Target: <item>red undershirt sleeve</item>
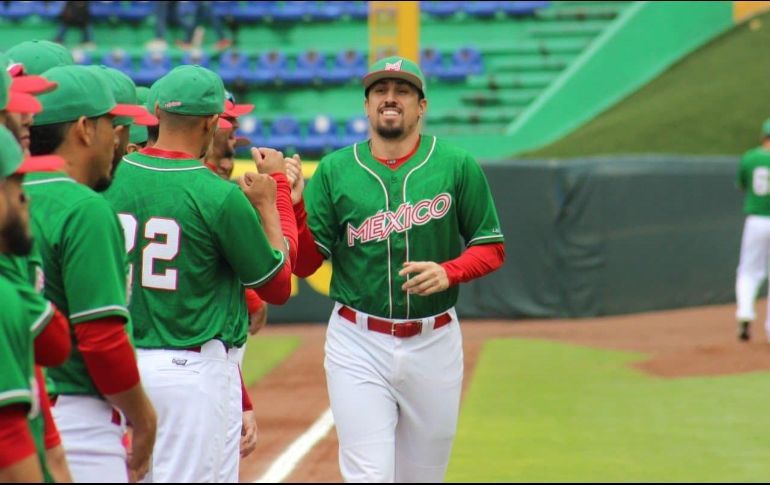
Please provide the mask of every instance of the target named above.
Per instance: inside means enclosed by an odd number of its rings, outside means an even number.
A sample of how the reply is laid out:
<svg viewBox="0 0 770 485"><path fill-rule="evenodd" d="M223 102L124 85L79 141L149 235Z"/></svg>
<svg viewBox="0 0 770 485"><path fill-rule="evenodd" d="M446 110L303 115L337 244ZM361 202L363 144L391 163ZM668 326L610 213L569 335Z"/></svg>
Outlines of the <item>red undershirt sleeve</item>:
<svg viewBox="0 0 770 485"><path fill-rule="evenodd" d="M33 438L29 429L27 417L27 410L28 406L23 404L15 404L0 408L0 469L8 467L25 459L32 455L36 454L36 449Z"/></svg>
<svg viewBox="0 0 770 485"><path fill-rule="evenodd" d="M57 309L54 309L54 314L51 320L45 328L34 340L34 346L35 360L36 364L48 367L55 367L63 364L68 358L71 351L71 342L69 330L69 323L65 316Z"/></svg>
<svg viewBox="0 0 770 485"><path fill-rule="evenodd" d="M502 243L477 245L467 248L459 257L441 264L447 274L450 286L470 281L490 273L501 267L505 259L505 249Z"/></svg>
<svg viewBox="0 0 770 485"><path fill-rule="evenodd" d="M119 317L109 317L76 324L75 329L78 349L83 356L85 364L96 387L103 395L116 394L130 389L140 382L134 349L125 330L124 320Z"/></svg>
<svg viewBox="0 0 770 485"><path fill-rule="evenodd" d="M294 212L297 223L298 237L298 258L297 263L294 269L294 274L300 277L305 278L314 274L322 264L325 259L323 255L318 249L312 234L307 224L307 214L305 208L304 200L302 200L294 206Z"/></svg>
<svg viewBox="0 0 770 485"><path fill-rule="evenodd" d="M249 411L253 410L253 405L243 379L242 371L239 366L239 373L241 381L242 389L242 411Z"/></svg>
<svg viewBox="0 0 770 485"><path fill-rule="evenodd" d="M51 413L51 404L45 384L45 379L43 375L42 370L39 366L36 366L35 371L36 380L39 392L40 408L44 421L44 441L46 449L51 449L61 444L61 438Z"/></svg>

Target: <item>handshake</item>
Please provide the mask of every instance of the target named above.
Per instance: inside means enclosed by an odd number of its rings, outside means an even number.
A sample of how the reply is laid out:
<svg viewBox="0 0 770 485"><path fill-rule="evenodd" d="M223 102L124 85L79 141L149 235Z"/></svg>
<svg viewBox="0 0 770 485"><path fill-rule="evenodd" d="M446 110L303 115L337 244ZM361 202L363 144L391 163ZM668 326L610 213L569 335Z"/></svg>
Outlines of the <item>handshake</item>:
<svg viewBox="0 0 770 485"><path fill-rule="evenodd" d="M238 184L252 204L257 208L265 204L271 205L275 204L277 186L274 178L269 174L281 173L287 177L291 191L292 204L296 204L301 200L304 187L304 179L302 175L301 158L296 154L292 157L284 157L282 152L274 149L263 147L257 148L253 146L250 151L258 173L248 172L238 179Z"/></svg>

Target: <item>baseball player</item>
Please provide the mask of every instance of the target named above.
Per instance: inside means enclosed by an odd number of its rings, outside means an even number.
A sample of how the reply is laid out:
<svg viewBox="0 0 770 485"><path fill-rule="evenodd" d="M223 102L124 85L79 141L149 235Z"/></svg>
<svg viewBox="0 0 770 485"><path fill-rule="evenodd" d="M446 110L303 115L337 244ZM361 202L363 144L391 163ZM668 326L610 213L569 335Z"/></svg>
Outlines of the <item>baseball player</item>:
<svg viewBox="0 0 770 485"><path fill-rule="evenodd" d="M284 235L292 242L296 252L296 222L293 216L282 154L265 149L251 150L264 174L246 174L237 185L221 180L201 163L224 109L224 86L219 76L202 66L179 66L153 84L148 97L160 122L157 142L151 147L127 155L116 171L115 182L106 195L121 217L133 275L131 310L134 321L134 334L142 379L157 410L159 419L158 437L148 482L218 482L222 469L231 397L232 364L246 339L247 325L243 287L261 287L266 301L282 304L290 295L291 272ZM281 199L288 210L279 211ZM294 228L294 234L286 233L284 227Z"/></svg>
<svg viewBox="0 0 770 485"><path fill-rule="evenodd" d="M40 330L34 340L35 362L38 366L57 366L63 364L68 357L71 349L68 321L42 294L44 281L42 273L42 259L34 244L27 255L0 255L0 273L13 283L20 295L29 320ZM38 76L24 76L22 67L5 70L11 65L6 56L0 54L0 125L5 125L23 148L24 155L29 156L29 128L34 114L42 109L41 104L28 93L48 92L57 86ZM44 377L41 369L37 366L36 374L41 415L31 421L31 427L36 427L43 433L47 466L43 471L46 475L48 470L56 482L72 482L58 430L53 420ZM20 173L36 169L61 169L63 160L42 158L25 162L16 173ZM5 140L2 145L15 146ZM14 77L10 78L10 72L14 72Z"/></svg>
<svg viewBox="0 0 770 485"><path fill-rule="evenodd" d="M767 277L770 252L770 118L762 125L762 140L760 146L746 152L741 159L737 179L738 187L745 192L744 212L746 215L740 252L740 261L737 269L736 290L738 333L739 340L747 342L750 338L750 324L755 318L754 303L761 284ZM766 334L770 340L770 311L765 324Z"/></svg>
<svg viewBox="0 0 770 485"><path fill-rule="evenodd" d="M26 74L35 75L40 75L49 69L54 67L75 65L75 62L70 52L63 46L59 44L45 40L31 40L22 42L12 47L6 51L6 55L15 62L22 64Z"/></svg>
<svg viewBox="0 0 770 485"><path fill-rule="evenodd" d="M104 481L125 482L141 478L146 472L155 437L156 421L155 413L142 387L130 338L131 332L129 314L126 308L126 288L127 270L123 234L116 214L98 191L104 190L111 182L114 147L113 120L115 116L138 116L144 112L137 106L117 105L109 85L102 78L84 66L62 66L47 70L44 77L59 84L56 89L39 97L43 110L32 123L30 151L34 155L58 155L65 160L64 173L36 173L28 174L23 186L32 199L31 208L34 235L42 256L45 276L45 296L68 316L74 343L71 356L64 365L50 369L49 376L55 383L56 400L53 409L74 481ZM122 445L124 414L133 427L133 444L127 470L126 451ZM91 284L96 274L100 284Z"/></svg>
<svg viewBox="0 0 770 485"><path fill-rule="evenodd" d="M425 79L419 67L407 58L391 57L375 63L363 79L365 108L371 128L370 139L325 156L305 191L307 226L302 226L303 214L302 202L297 209L301 226L299 259L295 272L300 276L310 276L325 258L331 258L333 269L330 295L336 302L327 333L325 366L328 390L340 445L339 458L343 478L350 482L442 482L456 428L463 374L463 354L460 327L454 307L458 293L457 285L496 270L504 259L503 239L496 211L484 173L471 155L432 136L421 134L420 124L427 108ZM302 183L298 176L293 189L300 190Z"/></svg>

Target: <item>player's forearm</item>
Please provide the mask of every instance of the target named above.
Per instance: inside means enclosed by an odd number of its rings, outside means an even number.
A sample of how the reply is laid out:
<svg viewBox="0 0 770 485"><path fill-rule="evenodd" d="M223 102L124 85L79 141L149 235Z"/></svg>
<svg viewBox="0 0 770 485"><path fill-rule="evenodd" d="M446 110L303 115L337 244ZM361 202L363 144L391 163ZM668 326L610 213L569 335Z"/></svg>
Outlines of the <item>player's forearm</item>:
<svg viewBox="0 0 770 485"><path fill-rule="evenodd" d="M135 386L125 391L115 394L105 395L105 398L117 408L121 410L135 431L140 431L147 433L155 434L157 423L156 413L141 384L137 383Z"/></svg>
<svg viewBox="0 0 770 485"><path fill-rule="evenodd" d="M28 406L23 404L16 404L0 407L0 483L25 482L42 482L42 473L37 455L34 441L30 432L27 418Z"/></svg>
<svg viewBox="0 0 770 485"><path fill-rule="evenodd" d="M288 245L288 254L292 268L295 266L297 257L297 225L291 199L291 189L285 175L281 173L270 174L276 181L277 188L276 195L276 207L278 211L280 222L281 232Z"/></svg>
<svg viewBox="0 0 770 485"><path fill-rule="evenodd" d="M470 281L488 274L500 268L504 262L505 258L505 249L502 243L472 246L466 249L459 257L441 264L446 271L450 286Z"/></svg>
<svg viewBox="0 0 770 485"><path fill-rule="evenodd" d="M73 483L73 481L64 450L62 445L60 444L54 447L46 449L46 461L50 472L56 483Z"/></svg>
<svg viewBox="0 0 770 485"><path fill-rule="evenodd" d="M275 249L281 251L288 260L289 256L288 248L284 240L281 228L280 217L277 209L275 205L267 207L259 207L258 209L262 222L264 231L270 245Z"/></svg>
<svg viewBox="0 0 770 485"><path fill-rule="evenodd" d="M293 270L294 274L305 279L315 273L322 264L325 259L316 246L314 238L307 224L307 215L304 204L304 200L300 200L294 207L294 212L297 223L298 239L298 243L297 262Z"/></svg>

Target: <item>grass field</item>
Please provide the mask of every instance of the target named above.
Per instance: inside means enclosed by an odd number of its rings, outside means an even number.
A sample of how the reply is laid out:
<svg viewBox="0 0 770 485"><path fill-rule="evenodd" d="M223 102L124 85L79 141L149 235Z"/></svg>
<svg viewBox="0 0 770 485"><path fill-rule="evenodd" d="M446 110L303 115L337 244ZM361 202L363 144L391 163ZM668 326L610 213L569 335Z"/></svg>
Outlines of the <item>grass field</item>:
<svg viewBox="0 0 770 485"><path fill-rule="evenodd" d="M770 14L765 14L746 24L740 25L687 57L638 91L567 136L541 149L520 155L520 157L570 157L600 154L663 153L706 154L738 154L758 144L761 122L770 117Z"/></svg>
<svg viewBox="0 0 770 485"><path fill-rule="evenodd" d="M458 432L447 476L449 482L561 482L652 481L735 482L766 481L770 473L770 424L767 397L770 393L770 373L760 372L728 377L672 379L655 378L629 367L630 363L646 359L643 354L599 350L537 340L493 340L486 344L462 407Z"/></svg>
<svg viewBox="0 0 770 485"><path fill-rule="evenodd" d="M262 336L258 335L249 337L243 362L243 375L245 386L250 386L264 376L277 365L287 358L299 345L299 337L271 336Z"/></svg>

